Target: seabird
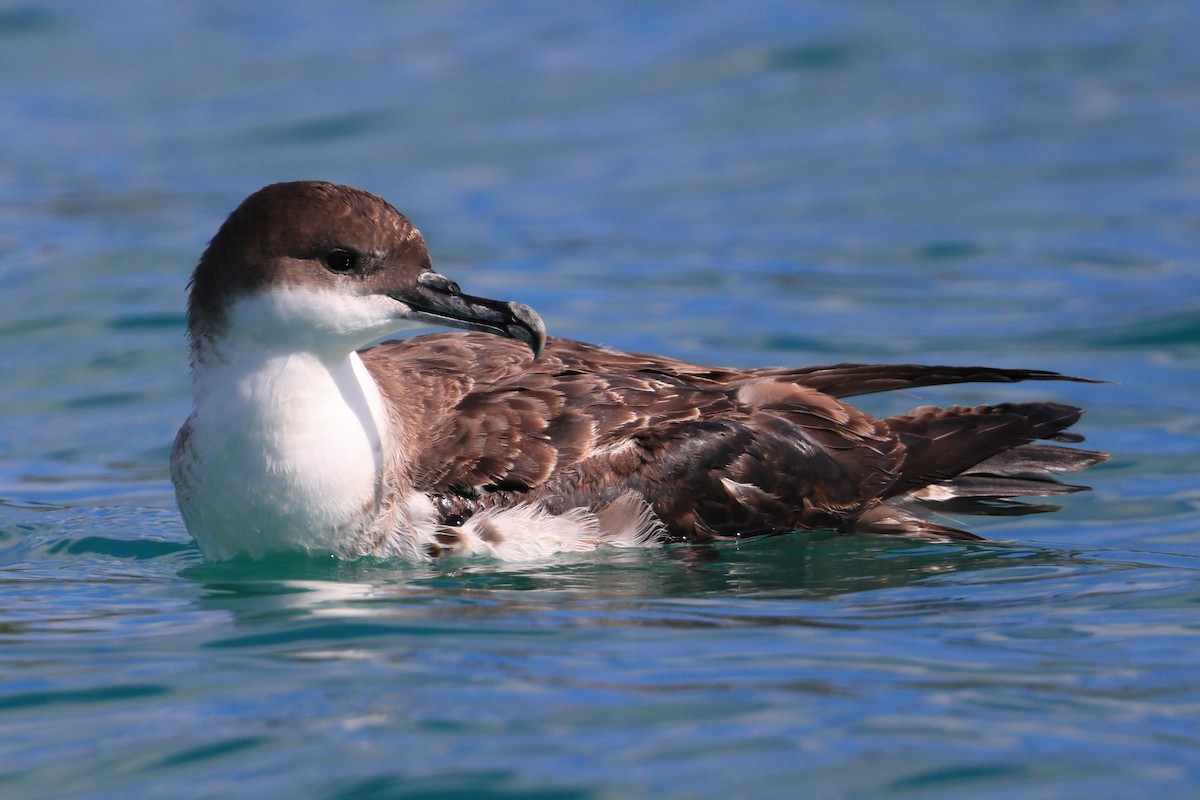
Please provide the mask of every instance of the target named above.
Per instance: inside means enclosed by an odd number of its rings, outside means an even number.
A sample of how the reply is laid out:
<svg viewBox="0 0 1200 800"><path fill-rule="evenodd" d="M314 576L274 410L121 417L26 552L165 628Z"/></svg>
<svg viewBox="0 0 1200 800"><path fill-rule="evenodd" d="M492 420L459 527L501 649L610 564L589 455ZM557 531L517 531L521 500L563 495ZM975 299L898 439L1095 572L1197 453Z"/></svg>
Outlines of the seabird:
<svg viewBox="0 0 1200 800"><path fill-rule="evenodd" d="M526 305L471 296L433 269L423 237L409 220L383 199L353 188L320 182L288 182L263 187L234 210L205 249L192 278L187 314L195 408L175 439L170 469L183 519L207 559L290 551L350 558L368 555L416 560L469 553L520 561L559 552L677 540L697 542L806 529L965 539L980 537L926 517L929 512L1005 514L1052 510L1053 506L1022 504L1013 497L1063 494L1085 488L1056 482L1049 473L1079 471L1107 458L1103 453L1061 446L1083 438L1066 430L1082 415L1078 408L1049 401L921 409L878 419L842 401L848 396L941 384L1080 379L1040 370L907 365L844 364L802 368L726 369L547 337L541 318ZM433 324L467 330L426 335L359 348L407 327Z"/></svg>

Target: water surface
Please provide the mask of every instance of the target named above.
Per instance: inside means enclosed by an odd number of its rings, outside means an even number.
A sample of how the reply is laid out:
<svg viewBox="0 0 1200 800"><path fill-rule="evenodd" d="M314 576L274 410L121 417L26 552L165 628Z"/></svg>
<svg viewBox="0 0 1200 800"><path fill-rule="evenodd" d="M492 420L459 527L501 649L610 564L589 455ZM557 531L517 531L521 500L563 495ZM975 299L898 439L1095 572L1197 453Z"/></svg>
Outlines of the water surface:
<svg viewBox="0 0 1200 800"><path fill-rule="evenodd" d="M0 792L6 797L287 797L1192 797L1200 777L1200 413L1200 224L1200 92L1195 81L1198 4L862 2L567 6L553 3L155 4L22 3L0 11L0 562ZM1114 459L1087 475L1096 492L1067 498L1061 513L975 525L989 543L933 544L814 533L714 547L602 552L517 565L465 560L428 566L294 559L204 565L175 512L166 466L171 438L190 407L183 316L187 273L226 212L265 182L325 178L383 193L418 223L440 268L475 293L519 299L541 310L553 334L738 366L881 360L1033 366L1106 379L1107 385L966 386L863 399L876 412L934 403L1044 398L1088 407L1081 429Z"/></svg>

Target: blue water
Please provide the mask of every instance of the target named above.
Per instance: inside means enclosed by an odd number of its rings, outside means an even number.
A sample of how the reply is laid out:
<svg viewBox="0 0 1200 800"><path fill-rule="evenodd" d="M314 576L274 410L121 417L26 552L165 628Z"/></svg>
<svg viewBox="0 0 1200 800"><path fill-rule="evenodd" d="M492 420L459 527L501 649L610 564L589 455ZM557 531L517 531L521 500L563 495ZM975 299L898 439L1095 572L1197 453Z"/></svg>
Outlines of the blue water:
<svg viewBox="0 0 1200 800"><path fill-rule="evenodd" d="M160 797L753 797L1194 797L1200 785L1200 74L1200 3L1182 2L503 3L4 3L0 17L0 797ZM183 317L187 276L206 240L239 199L267 182L304 177L347 182L387 196L422 227L439 268L473 292L526 301L540 310L554 334L740 366L881 360L1040 367L1106 379L1109 385L959 386L863 400L876 412L927 404L1041 397L1085 406L1089 444L1115 454L1057 514L977 524L989 544L932 544L813 533L718 547L603 552L516 566L470 560L426 566L291 560L204 565L177 516L165 466L172 436L190 406Z"/></svg>

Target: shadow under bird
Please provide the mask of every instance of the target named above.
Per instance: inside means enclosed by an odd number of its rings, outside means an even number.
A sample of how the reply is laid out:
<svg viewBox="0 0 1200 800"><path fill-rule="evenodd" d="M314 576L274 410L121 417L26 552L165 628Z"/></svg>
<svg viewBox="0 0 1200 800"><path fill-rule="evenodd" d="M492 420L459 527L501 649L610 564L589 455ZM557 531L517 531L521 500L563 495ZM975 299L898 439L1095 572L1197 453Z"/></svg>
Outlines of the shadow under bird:
<svg viewBox="0 0 1200 800"><path fill-rule="evenodd" d="M607 545L636 546L667 540L702 541L806 529L973 539L977 536L927 518L928 513L1002 514L1052 510L1012 498L1063 494L1085 488L1056 482L1049 473L1079 471L1107 458L1103 453L1062 446L1083 439L1066 431L1082 414L1073 406L1044 402L919 409L878 419L842 401L848 396L940 384L1079 379L1039 370L864 364L742 370L710 367L546 336L541 318L526 305L471 296L433 269L423 238L411 222L383 199L353 188L316 181L272 184L248 197L224 222L199 261L191 283L188 316L195 408L176 438L170 468L183 518L206 558L218 559L288 550L350 558L367 555L418 560L469 553L516 560ZM357 348L409 326L432 325L466 329Z"/></svg>

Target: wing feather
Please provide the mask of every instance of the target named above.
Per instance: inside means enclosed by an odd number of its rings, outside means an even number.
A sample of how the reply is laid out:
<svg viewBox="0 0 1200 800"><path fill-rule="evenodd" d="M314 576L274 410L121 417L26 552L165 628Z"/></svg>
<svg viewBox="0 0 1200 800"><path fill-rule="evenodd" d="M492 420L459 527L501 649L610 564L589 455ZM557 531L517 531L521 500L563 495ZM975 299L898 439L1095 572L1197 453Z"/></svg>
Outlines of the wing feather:
<svg viewBox="0 0 1200 800"><path fill-rule="evenodd" d="M622 352L568 340L551 339L537 361L522 344L479 334L447 333L380 344L361 355L378 380L406 437L407 473L414 488L436 497L447 514L464 515L486 508L534 500L555 514L642 497L672 536L694 540L799 528L839 528L971 538L971 534L917 518L908 510L919 489L989 464L1088 465L1096 461L1065 447L1029 444L1037 439L1058 438L1079 417L1078 409L1052 404L1012 404L972 408L921 409L881 421L844 403L841 396L964 381L1080 380L1045 371L933 366L844 364L811 368L742 370L705 367L658 356ZM1033 490L1035 483L1016 483L1009 469L990 488ZM962 484L983 495L980 478Z"/></svg>

